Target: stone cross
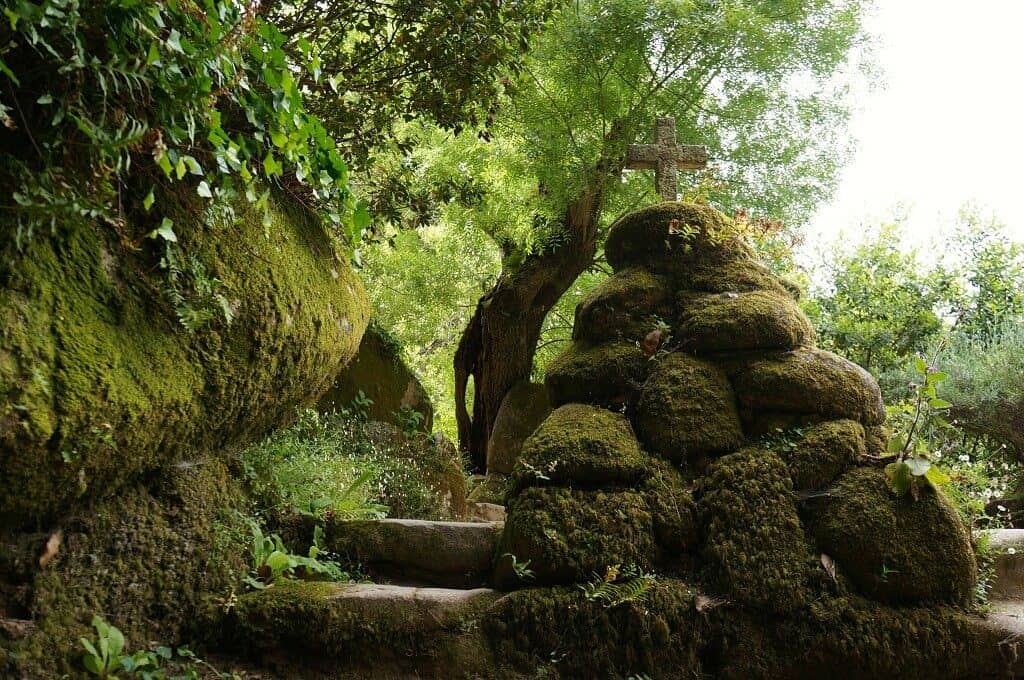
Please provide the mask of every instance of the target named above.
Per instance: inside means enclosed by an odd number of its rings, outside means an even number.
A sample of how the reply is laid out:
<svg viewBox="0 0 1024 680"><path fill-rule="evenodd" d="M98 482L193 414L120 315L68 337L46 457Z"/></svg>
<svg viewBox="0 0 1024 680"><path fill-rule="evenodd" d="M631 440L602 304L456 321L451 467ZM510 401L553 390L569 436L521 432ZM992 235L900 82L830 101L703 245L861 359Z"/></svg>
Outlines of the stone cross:
<svg viewBox="0 0 1024 680"><path fill-rule="evenodd" d="M679 145L676 140L676 120L670 117L657 118L655 140L653 144L638 145L630 144L627 150L626 169L655 169L656 189L664 201L676 201L678 197L678 169L700 169L707 165L707 148L700 145Z"/></svg>

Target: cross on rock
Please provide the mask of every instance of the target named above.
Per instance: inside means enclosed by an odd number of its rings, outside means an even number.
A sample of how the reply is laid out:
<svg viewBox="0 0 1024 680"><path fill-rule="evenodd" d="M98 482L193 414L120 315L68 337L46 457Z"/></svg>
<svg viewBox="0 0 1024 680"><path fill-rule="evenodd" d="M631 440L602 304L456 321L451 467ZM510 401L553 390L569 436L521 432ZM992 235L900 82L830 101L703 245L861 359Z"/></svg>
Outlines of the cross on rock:
<svg viewBox="0 0 1024 680"><path fill-rule="evenodd" d="M678 197L678 169L698 169L706 167L708 157L706 147L701 145L679 145L676 140L676 120L670 116L656 119L656 134L655 143L642 145L630 144L627 150L626 169L655 169L656 187L659 194L665 201L675 201Z"/></svg>

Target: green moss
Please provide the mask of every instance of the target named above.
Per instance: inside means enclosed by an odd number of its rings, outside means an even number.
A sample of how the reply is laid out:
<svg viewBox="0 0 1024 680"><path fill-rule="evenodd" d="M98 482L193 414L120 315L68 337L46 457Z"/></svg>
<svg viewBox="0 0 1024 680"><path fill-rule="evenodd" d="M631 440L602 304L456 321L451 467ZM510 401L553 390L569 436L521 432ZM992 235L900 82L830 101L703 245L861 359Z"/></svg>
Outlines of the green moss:
<svg viewBox="0 0 1024 680"><path fill-rule="evenodd" d="M488 473L485 478L473 487L467 497L468 501L472 503L487 503L504 506L512 489L511 478L507 475L492 473Z"/></svg>
<svg viewBox="0 0 1024 680"><path fill-rule="evenodd" d="M58 225L55 235L37 234L22 254L6 243L0 252L6 276L0 294L0 372L0 486L19 491L0 496L0 525L21 526L45 522L79 504L111 492L190 450L211 451L262 434L327 388L340 362L354 353L369 313L361 287L350 268L333 258L323 229L300 217L277 211L267 238L257 217L246 208L223 224L178 231L184 250L203 262L209 274L222 280L235 320L191 334L182 328L160 296L163 275L153 266L156 258L124 247L109 226L87 223Z"/></svg>
<svg viewBox="0 0 1024 680"><path fill-rule="evenodd" d="M940 491L925 489L916 501L908 495L898 497L890 489L883 470L871 468L857 468L845 474L832 489L828 499L813 511L811 527L820 549L834 558L839 570L848 577L865 596L887 603L908 604L944 602L965 605L972 597L977 568L968 532L955 509Z"/></svg>
<svg viewBox="0 0 1024 680"><path fill-rule="evenodd" d="M628 420L622 415L597 407L581 404L567 404L555 410L525 442L521 459L514 472L515 488L521 489L531 486L572 486L578 488L596 488L634 485L648 475L649 456L641 451Z"/></svg>
<svg viewBox="0 0 1024 680"><path fill-rule="evenodd" d="M19 659L17 677L59 677L61 673L80 673L78 637L91 637L90 620L98 613L124 632L130 649L144 648L152 639L171 644L208 636L220 613L218 597L226 597L247 571L248 532L236 511L246 509L243 496L222 463L210 458L182 462L165 470L151 490L136 484L123 489L121 493L65 520L63 538L58 555L44 570L33 570L27 612L38 626L35 634L15 644L12 650Z"/></svg>
<svg viewBox="0 0 1024 680"><path fill-rule="evenodd" d="M655 539L661 554L659 561L663 568L673 571L679 571L693 567L699 542L699 529L694 502L689 483L674 467L665 461L652 459L649 464L649 477L638 487L647 503L652 516Z"/></svg>
<svg viewBox="0 0 1024 680"><path fill-rule="evenodd" d="M515 463L519 458L524 441L530 436L551 412L547 389L544 385L523 381L512 387L505 396L495 418L487 449L487 472L505 475L511 474Z"/></svg>
<svg viewBox="0 0 1024 680"><path fill-rule="evenodd" d="M672 303L670 290L664 279L639 268L633 268L616 273L594 288L577 307L573 332L573 339L596 342L617 338L640 340L657 327L658 318L668 320L672 314Z"/></svg>
<svg viewBox="0 0 1024 680"><path fill-rule="evenodd" d="M653 678L704 678L697 652L702 626L693 607L694 593L685 583L672 579L659 579L642 600L624 603L610 608L587 600L578 588L550 588L521 590L503 597L487 613L484 629L495 657L530 678L542 671L560 678L602 678L647 676ZM494 677L522 677L511 672Z"/></svg>
<svg viewBox="0 0 1024 680"><path fill-rule="evenodd" d="M888 451L889 442L892 434L890 427L884 424L865 427L865 431L866 453L873 455L880 456L885 455Z"/></svg>
<svg viewBox="0 0 1024 680"><path fill-rule="evenodd" d="M674 334L685 349L699 354L736 351L789 349L813 343L815 335L812 326L797 304L789 297L768 291L749 292L696 296L682 301L679 321Z"/></svg>
<svg viewBox="0 0 1024 680"><path fill-rule="evenodd" d="M553 487L527 489L510 503L504 531L497 552L499 559L495 574L495 584L505 589L523 585L512 569L511 554L520 563L528 562L536 576L524 585L553 585L585 582L606 571L612 565L635 565L642 569L651 569L656 556L652 517L644 498L636 492L577 491Z"/></svg>
<svg viewBox="0 0 1024 680"><path fill-rule="evenodd" d="M827 421L807 428L801 434L791 431L769 439L769 446L788 466L795 489L804 491L824 488L866 453L864 427L859 422L848 420Z"/></svg>
<svg viewBox="0 0 1024 680"><path fill-rule="evenodd" d="M547 365L545 380L552 406L575 402L620 408L630 401L642 385L648 370L648 359L634 342L619 341L593 345L579 341L573 343Z"/></svg>
<svg viewBox="0 0 1024 680"><path fill-rule="evenodd" d="M691 268L677 280L677 285L688 290L712 293L734 293L758 291L766 291L788 296L795 300L799 300L799 294L790 287L785 280L775 276L765 265L753 260L736 260L718 264L695 266Z"/></svg>
<svg viewBox="0 0 1024 680"><path fill-rule="evenodd" d="M809 576L808 561L811 555L794 503L792 485L786 465L773 453L759 448L746 448L715 461L699 484L696 496L698 515L704 528L704 545L705 569L709 580L731 599L776 613L787 613L805 605L809 596Z"/></svg>
<svg viewBox="0 0 1024 680"><path fill-rule="evenodd" d="M816 415L831 419L849 418L872 426L885 421L885 411L879 386L872 376L859 366L837 355L818 349L802 348L772 357L754 361L736 371L733 377L733 385L741 406L757 411L767 410Z"/></svg>
<svg viewBox="0 0 1024 680"><path fill-rule="evenodd" d="M356 355L343 368L328 391L318 400L317 409L323 412L338 410L349 407L360 392L373 401L366 409L366 417L370 420L382 421L401 425L394 413L406 408L415 410L423 416L417 429L424 432L431 432L434 412L429 397L417 378L402 360L401 351L391 335L372 324L363 335Z"/></svg>
<svg viewBox="0 0 1024 680"><path fill-rule="evenodd" d="M639 436L646 448L672 461L692 460L707 455L721 454L739 448L743 437L732 390L724 374L711 364L677 352L658 360L642 390L633 418Z"/></svg>
<svg viewBox="0 0 1024 680"><path fill-rule="evenodd" d="M680 277L698 265L716 265L728 261L753 259L753 251L739 238L733 221L711 207L695 204L671 202L659 204L627 214L611 226L605 244L605 254L608 262L616 273L635 266L658 273Z"/></svg>

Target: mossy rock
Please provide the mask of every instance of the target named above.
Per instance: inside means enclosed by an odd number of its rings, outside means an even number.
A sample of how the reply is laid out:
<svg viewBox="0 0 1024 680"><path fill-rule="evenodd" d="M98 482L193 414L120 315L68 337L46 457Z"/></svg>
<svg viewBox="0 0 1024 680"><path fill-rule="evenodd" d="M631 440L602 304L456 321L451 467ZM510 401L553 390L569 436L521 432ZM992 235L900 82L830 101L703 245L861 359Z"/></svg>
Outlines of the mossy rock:
<svg viewBox="0 0 1024 680"><path fill-rule="evenodd" d="M749 440L755 440L765 436L771 436L781 431L804 428L812 426L827 419L818 415L776 411L767 411L742 407L738 409L744 432Z"/></svg>
<svg viewBox="0 0 1024 680"><path fill-rule="evenodd" d="M638 487L648 504L652 516L656 542L660 553L659 561L664 568L671 570L680 570L693 567L699 546L700 531L690 483L667 461L652 459L649 465L649 477Z"/></svg>
<svg viewBox="0 0 1024 680"><path fill-rule="evenodd" d="M640 340L657 328L659 319L668 322L671 318L673 307L670 289L663 278L638 267L616 273L595 287L576 308L573 339L595 342L618 338Z"/></svg>
<svg viewBox="0 0 1024 680"><path fill-rule="evenodd" d="M866 425L876 425L885 422L885 411L880 390L874 378L858 365L830 352L812 348L803 348L751 362L733 375L733 386L741 406L757 411L764 410L817 415L829 419L847 418L859 421Z"/></svg>
<svg viewBox="0 0 1024 680"><path fill-rule="evenodd" d="M973 594L977 568L969 534L955 509L941 492L930 488L923 489L916 501L909 495L897 496L890 488L884 471L874 468L855 468L841 477L823 503L813 509L811 527L820 549L834 559L838 569L852 581L861 593L870 598L895 605L944 602L963 605L969 602Z"/></svg>
<svg viewBox="0 0 1024 680"><path fill-rule="evenodd" d="M592 488L633 486L649 475L650 456L640 450L639 444L626 417L599 407L582 404L567 404L555 410L527 440L514 474L515 488L521 489L533 486L571 486L577 488Z"/></svg>
<svg viewBox="0 0 1024 680"><path fill-rule="evenodd" d="M355 353L370 313L362 286L345 259L336 257L325 229L310 218L271 205L272 227L265 230L256 209L242 204L231 217L206 226L198 216L175 219L182 251L202 264L208 279L216 277L233 314L233 322L215 321L193 333L184 328L160 291L169 285L151 241L140 250L125 246L117 231L104 224L89 222L59 223L53 232L37 232L20 253L12 242L0 244L0 396L0 488L19 490L0 495L0 526L42 525L150 474L183 455L221 450L262 436L311 403L329 387L341 365Z"/></svg>
<svg viewBox="0 0 1024 680"><path fill-rule="evenodd" d="M836 420L817 424L802 430L783 432L770 439L771 449L788 465L794 488L801 491L821 489L827 486L866 453L864 428L860 423L850 420Z"/></svg>
<svg viewBox="0 0 1024 680"><path fill-rule="evenodd" d="M737 449L744 440L732 390L724 374L713 365L680 352L676 352L657 360L649 378L644 385L633 416L637 432L646 448L672 461L679 462L703 456L721 454Z"/></svg>
<svg viewBox="0 0 1024 680"><path fill-rule="evenodd" d="M326 394L321 397L316 408L321 412L330 412L350 407L360 393L373 401L365 410L365 415L368 420L387 422L405 427L411 411L421 414L416 430L431 433L433 420L433 408L428 395L418 379L402 358L401 348L391 335L372 322L364 334L355 357L346 363Z"/></svg>
<svg viewBox="0 0 1024 680"><path fill-rule="evenodd" d="M555 487L527 489L511 501L503 534L497 551L498 563L495 572L495 584L502 589L538 585L558 585L588 582L614 565L631 566L646 570L653 566L657 551L654 541L653 519L643 495L632 491L580 491ZM535 574L524 582L513 570L512 555L520 565L527 562Z"/></svg>
<svg viewBox="0 0 1024 680"><path fill-rule="evenodd" d="M677 287L691 291L710 293L737 293L759 291L767 291L799 301L801 294L800 288L794 283L773 273L767 266L753 259L739 259L711 264L695 264L678 277L675 282Z"/></svg>
<svg viewBox="0 0 1024 680"><path fill-rule="evenodd" d="M698 514L704 528L704 554L707 576L731 599L776 613L788 613L806 605L809 597L809 561L811 550L796 510L789 472L784 462L772 452L757 447L749 447L719 459L711 464L707 475L700 483L696 494Z"/></svg>
<svg viewBox="0 0 1024 680"><path fill-rule="evenodd" d="M617 409L627 405L639 390L648 373L648 359L635 342L615 341L595 345L575 340L567 349L553 359L547 366L545 380L552 406L557 407L567 403L586 403Z"/></svg>
<svg viewBox="0 0 1024 680"><path fill-rule="evenodd" d="M30 571L22 574L26 601L5 603L0 593L0 615L34 620L34 631L26 638L8 643L0 634L0 649L7 647L16 663L12 670L0 666L0 677L39 678L82 677L80 637L95 638L90 623L93 616L100 615L124 632L128 650L145 649L152 639L164 642L204 639L216 628L222 611L217 601L237 586L248 571L248 554L252 538L239 513L249 509L245 497L223 462L209 458L181 460L161 471L149 488L138 483L125 486L120 493L63 519L58 553L43 570L37 562L48 533L26 555ZM0 542L0 553L9 549L8 534ZM301 553L308 546L293 546ZM13 574L0 574L2 582Z"/></svg>
<svg viewBox="0 0 1024 680"><path fill-rule="evenodd" d="M679 319L674 334L684 349L698 354L758 350L787 350L813 343L815 334L810 322L792 298L768 290L687 297L682 300Z"/></svg>
<svg viewBox="0 0 1024 680"><path fill-rule="evenodd" d="M591 600L577 587L529 588L506 595L496 602L487 613L483 627L495 658L504 660L513 672L493 677L539 677L553 670L561 678L607 678L646 677L657 678L704 678L698 652L702 635L701 619L694 608L695 591L683 581L659 577L642 596L610 607L601 602Z"/></svg>
<svg viewBox="0 0 1024 680"><path fill-rule="evenodd" d="M503 399L496 416L487 447L487 472L503 475L510 475L521 452L523 444L551 412L547 389L545 385L523 381L512 387Z"/></svg>
<svg viewBox="0 0 1024 680"><path fill-rule="evenodd" d="M629 213L618 220L610 227L605 244L605 254L608 262L616 273L634 267L674 277L682 276L697 266L713 266L730 261L754 259L754 252L740 237L733 221L718 211L708 206L681 202L667 202Z"/></svg>
<svg viewBox="0 0 1024 680"><path fill-rule="evenodd" d="M865 433L866 453L877 456L881 456L887 454L892 432L891 428L887 425L883 424L865 427Z"/></svg>
<svg viewBox="0 0 1024 680"><path fill-rule="evenodd" d="M504 506L512 489L512 481L510 476L496 473L489 473L472 487L467 497L468 503L485 503Z"/></svg>

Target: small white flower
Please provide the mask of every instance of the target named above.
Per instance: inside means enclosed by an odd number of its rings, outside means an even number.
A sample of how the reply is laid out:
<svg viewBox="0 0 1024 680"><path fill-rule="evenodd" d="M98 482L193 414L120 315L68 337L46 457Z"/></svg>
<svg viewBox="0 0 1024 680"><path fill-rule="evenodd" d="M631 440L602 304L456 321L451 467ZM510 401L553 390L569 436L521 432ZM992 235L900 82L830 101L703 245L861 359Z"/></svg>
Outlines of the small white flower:
<svg viewBox="0 0 1024 680"><path fill-rule="evenodd" d="M967 454L962 454L958 457L958 461L966 463L970 461L970 456Z"/></svg>
<svg viewBox="0 0 1024 680"><path fill-rule="evenodd" d="M1006 507L1002 505L998 505L997 507L999 512L1006 512L1007 510L1007 508Z"/></svg>
<svg viewBox="0 0 1024 680"><path fill-rule="evenodd" d="M1012 547L1010 547L1009 549L1008 547L1007 553L1010 555L1015 555L1016 553L1016 549Z"/></svg>

